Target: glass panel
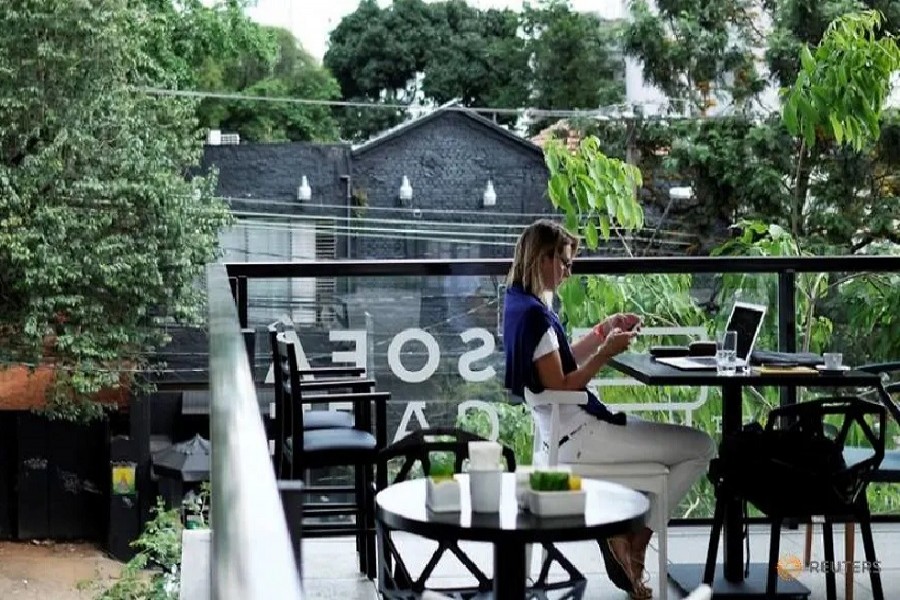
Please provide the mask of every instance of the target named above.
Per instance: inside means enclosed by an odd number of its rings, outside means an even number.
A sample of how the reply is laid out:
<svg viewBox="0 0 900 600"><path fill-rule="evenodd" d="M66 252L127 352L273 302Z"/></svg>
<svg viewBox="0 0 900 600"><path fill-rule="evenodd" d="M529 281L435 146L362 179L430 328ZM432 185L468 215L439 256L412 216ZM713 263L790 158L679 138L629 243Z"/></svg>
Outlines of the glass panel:
<svg viewBox="0 0 900 600"><path fill-rule="evenodd" d="M364 366L378 382L378 388L393 393L388 413L388 441L397 440L409 431L428 426L460 426L501 441L514 449L521 465L532 460L532 418L526 406L510 403L503 386L504 362L501 323L505 277L498 276L457 276L449 277L350 277L334 279L334 292L326 307L320 297L311 301L303 291L309 286L279 287L277 281L249 280L249 324L258 330L256 361L259 382L270 372L271 356L264 327L279 317L297 314L298 307L315 312L316 318L295 323L305 359L310 365L353 364ZM632 350L645 351L652 345L684 345L695 340L714 339L715 333L723 329L735 301L766 305L766 316L754 348L775 351L778 347L777 276L768 274L716 276L680 274L574 278L559 292L568 302L561 314L575 336L614 311L633 311L643 316L645 325ZM843 283L840 297L821 293L812 304L806 299L819 274L798 276L798 349L816 352L837 348L845 349L845 362L852 364L887 359L893 341L878 335L892 326L883 312L864 318L862 304L876 296L871 283ZM721 421L721 395L717 388L639 386L609 367L591 384L609 406L653 421L670 422L700 428L718 438ZM765 421L766 413L780 402L778 388L757 388L744 393L743 419ZM703 477L673 516L710 517L713 509L712 491ZM873 494L873 512L893 510L899 495L881 490ZM876 332L870 337L854 334L871 318ZM891 422L889 446L900 433ZM813 396L811 392L800 390L800 400ZM574 289L580 289L581 298L573 301ZM272 395L264 387L259 395Z"/></svg>

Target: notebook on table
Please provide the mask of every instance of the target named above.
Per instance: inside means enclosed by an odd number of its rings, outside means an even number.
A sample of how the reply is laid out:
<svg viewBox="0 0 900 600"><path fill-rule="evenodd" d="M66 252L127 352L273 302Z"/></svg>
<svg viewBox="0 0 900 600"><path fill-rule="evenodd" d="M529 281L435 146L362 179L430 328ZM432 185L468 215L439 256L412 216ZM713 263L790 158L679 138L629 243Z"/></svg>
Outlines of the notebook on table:
<svg viewBox="0 0 900 600"><path fill-rule="evenodd" d="M737 335L736 366L741 367L747 366L752 352L762 326L766 311L766 306L741 302L735 302L724 331L735 331ZM716 361L714 356L689 357L677 357L657 358L656 361L682 370L716 370Z"/></svg>

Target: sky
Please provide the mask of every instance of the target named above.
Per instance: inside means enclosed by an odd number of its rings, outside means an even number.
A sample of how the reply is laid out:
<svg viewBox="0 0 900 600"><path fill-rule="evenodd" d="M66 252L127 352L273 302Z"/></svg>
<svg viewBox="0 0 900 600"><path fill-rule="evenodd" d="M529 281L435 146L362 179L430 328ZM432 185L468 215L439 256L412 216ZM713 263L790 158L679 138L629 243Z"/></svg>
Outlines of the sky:
<svg viewBox="0 0 900 600"><path fill-rule="evenodd" d="M358 0L256 0L256 6L249 9L250 17L263 24L286 27L293 32L307 51L320 60L326 51L328 34L340 21L342 17L354 11L358 4ZM619 12L624 2L620 0L572 0L571 4L575 10L588 11ZM469 4L481 9L494 8L511 8L519 11L523 4L523 0L468 0ZM378 0L382 6L390 4L390 0ZM604 16L617 17L622 15L614 14Z"/></svg>

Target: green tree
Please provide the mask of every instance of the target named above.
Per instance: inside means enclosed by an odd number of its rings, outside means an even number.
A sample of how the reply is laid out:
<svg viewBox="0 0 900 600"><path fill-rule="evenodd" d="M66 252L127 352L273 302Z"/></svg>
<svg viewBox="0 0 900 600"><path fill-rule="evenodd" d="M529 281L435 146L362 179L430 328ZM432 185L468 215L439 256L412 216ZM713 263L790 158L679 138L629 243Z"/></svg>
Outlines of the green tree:
<svg viewBox="0 0 900 600"><path fill-rule="evenodd" d="M617 104L624 100L624 62L618 49L619 31L616 24L603 21L595 16L574 11L567 0L542 0L536 5L526 4L522 16L523 30L527 38L532 67L532 105L544 109L593 109L605 105ZM547 124L542 120L531 129L540 130Z"/></svg>
<svg viewBox="0 0 900 600"><path fill-rule="evenodd" d="M171 82L181 88L213 90L239 89L251 83L241 79L247 74L241 70L250 64L262 71L270 69L275 59L276 48L274 38L260 25L252 21L245 12L249 0L218 0L207 4L200 0L136 0L136 4L142 9L141 13L147 53L153 59L144 64L144 68L154 70L153 77Z"/></svg>
<svg viewBox="0 0 900 600"><path fill-rule="evenodd" d="M801 69L793 86L786 91L783 113L784 122L790 132L800 138L796 164L795 191L790 208L792 233L796 238L804 233L803 221L812 170L809 164L822 154L827 144L832 141L839 147L851 147L858 152L878 141L880 134L881 114L891 86L891 77L900 67L900 51L894 38L889 33L879 37L883 16L877 11L845 14L830 24L814 52L804 45L800 50Z"/></svg>
<svg viewBox="0 0 900 600"><path fill-rule="evenodd" d="M193 102L134 93L132 86L170 85L180 74L168 74L156 61L159 29L147 21L146 6L127 0L10 0L0 14L0 303L0 360L34 363L51 354L57 368L57 384L49 405L52 413L67 418L99 416L101 409L88 398L100 388L122 385L144 363L146 354L166 339L160 325L171 319L186 320L196 317L201 306L197 280L204 264L216 256L218 230L229 220L226 208L214 198L212 178L185 179L185 175L198 161L201 148Z"/></svg>
<svg viewBox="0 0 900 600"><path fill-rule="evenodd" d="M270 65L258 62L252 55L241 57L231 69L232 73L240 73L240 80L230 79L232 87L244 95L280 98L295 98L315 100L334 100L340 98L340 90L336 80L301 47L291 32L279 28L269 28L265 30L277 41L276 61ZM309 104L275 101L241 100L216 101L221 107L221 112L207 122L201 120L201 124L240 133L242 139L253 141L333 141L339 138L338 126L328 105Z"/></svg>
<svg viewBox="0 0 900 600"><path fill-rule="evenodd" d="M900 27L900 4L894 0L820 0L816 2L809 2L805 0L767 0L766 5L771 14L772 28L766 40L766 61L771 72L781 87L787 87L793 84L800 69L800 50L805 45L815 45L819 43L830 23L843 15L865 9L874 9L885 15L885 31L895 35Z"/></svg>
<svg viewBox="0 0 900 600"><path fill-rule="evenodd" d="M669 98L687 101L692 109L703 113L710 107L724 100L740 105L763 90L766 82L757 74L753 50L759 42L753 23L759 12L755 0L662 0L657 3L658 11L652 11L646 0L637 0L631 4L632 21L624 28L624 51L642 59L645 78L663 90Z"/></svg>
<svg viewBox="0 0 900 600"><path fill-rule="evenodd" d="M592 16L573 11L566 0L543 0L535 6L528 5L521 15L508 10L479 10L460 0L426 3L422 0L397 0L382 10L375 0L362 0L355 12L345 17L332 33L324 62L338 80L344 100L400 105L400 109L384 110L365 108L337 109L343 136L359 140L400 121L407 113L406 107L418 99L442 104L458 98L463 106L521 108L529 105L544 108L591 108L619 102L624 98L624 63L615 50L617 28ZM497 121L511 123L514 115L497 115Z"/></svg>
<svg viewBox="0 0 900 600"><path fill-rule="evenodd" d="M438 37L429 56L422 87L423 94L440 104L459 98L463 106L494 107L520 107L527 103L529 95L528 83L530 74L525 40L517 35L520 17L511 10L477 10L461 0L452 0L431 5ZM513 123L516 116L497 116L497 121Z"/></svg>
<svg viewBox="0 0 900 600"><path fill-rule="evenodd" d="M153 58L150 67L156 70L155 77L167 79L172 87L258 96L306 98L316 100L332 100L340 96L337 83L301 46L291 33L283 29L263 26L252 21L246 13L248 0L221 0L207 4L199 0L142 0L146 13L145 22L148 32L148 52ZM327 107L296 103L230 100L211 97L203 99L198 105L197 114L201 127L227 129L250 141L310 140L331 141L337 139L337 126Z"/></svg>
<svg viewBox="0 0 900 600"><path fill-rule="evenodd" d="M434 39L431 11L423 0L396 0L389 8L381 9L375 0L362 0L356 10L342 19L330 36L329 47L324 57L324 64L337 79L344 99L358 102L409 105L415 98L415 74L424 71L430 44ZM400 122L406 113L402 110L361 108L338 108L335 112L345 139L364 139L381 130Z"/></svg>

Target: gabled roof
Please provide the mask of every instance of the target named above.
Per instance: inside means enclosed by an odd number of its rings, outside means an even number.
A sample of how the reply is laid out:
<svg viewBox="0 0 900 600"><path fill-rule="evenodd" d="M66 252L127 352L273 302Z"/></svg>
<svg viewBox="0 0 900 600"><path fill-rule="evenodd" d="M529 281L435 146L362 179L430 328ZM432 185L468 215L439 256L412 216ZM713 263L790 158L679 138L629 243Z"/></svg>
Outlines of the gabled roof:
<svg viewBox="0 0 900 600"><path fill-rule="evenodd" d="M508 140L520 145L526 150L543 156L543 150L528 140L516 134L471 110L460 105L458 99L439 106L434 110L424 115L405 122L384 131L364 142L353 146L353 156L363 154L413 130L435 120L443 115L452 112L469 119Z"/></svg>

